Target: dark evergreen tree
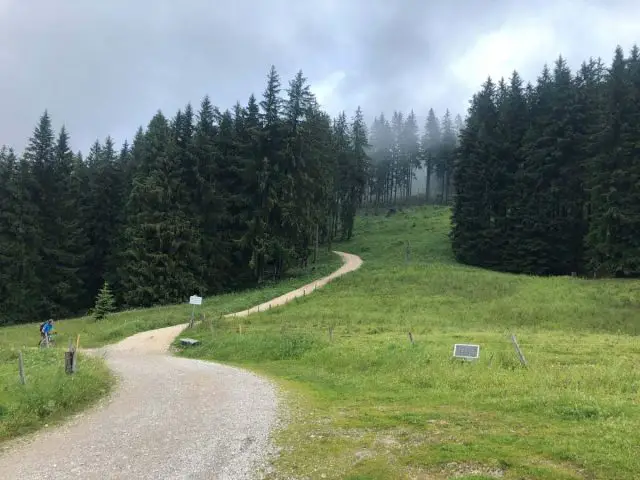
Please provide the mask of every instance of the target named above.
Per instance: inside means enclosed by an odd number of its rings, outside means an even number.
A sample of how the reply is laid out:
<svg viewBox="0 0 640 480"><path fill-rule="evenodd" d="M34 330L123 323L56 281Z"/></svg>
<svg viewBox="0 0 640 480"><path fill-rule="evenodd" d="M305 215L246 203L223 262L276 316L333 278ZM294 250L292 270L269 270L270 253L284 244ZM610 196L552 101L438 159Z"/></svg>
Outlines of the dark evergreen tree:
<svg viewBox="0 0 640 480"><path fill-rule="evenodd" d="M352 120L351 127L352 166L349 170L348 184L349 192L346 205L343 209L343 236L347 239L352 238L356 211L362 200L366 183L366 179L369 169L369 161L367 150L369 146L367 129L361 108L358 107Z"/></svg>
<svg viewBox="0 0 640 480"><path fill-rule="evenodd" d="M140 167L136 176L129 201L131 213L127 226L126 279L124 298L128 305L150 306L156 304L183 301L192 294L203 292L203 287L198 278L197 245L198 234L192 219L185 214L181 187L182 169L173 153L173 144L170 126L162 113L158 112L150 123L145 136Z"/></svg>
<svg viewBox="0 0 640 480"><path fill-rule="evenodd" d="M429 202L431 198L431 182L434 171L438 162L438 157L440 152L441 136L440 122L436 116L434 110L430 108L427 118L424 133L422 139L422 147L423 163L426 175L425 181L426 185L425 191L426 201Z"/></svg>
<svg viewBox="0 0 640 480"><path fill-rule="evenodd" d="M42 312L39 297L42 293L42 286L37 272L42 261L38 240L40 235L37 212L32 194L34 190L32 172L26 160L19 160L12 150L3 148L0 153L0 325L27 321L41 316Z"/></svg>
<svg viewBox="0 0 640 480"><path fill-rule="evenodd" d="M402 129L401 144L403 159L403 171L404 189L403 196L408 199L412 194L412 184L415 177L415 171L420 165L420 147L418 135L418 127L415 114L412 110L406 119Z"/></svg>
<svg viewBox="0 0 640 480"><path fill-rule="evenodd" d="M600 149L590 165L590 203L591 211L587 243L589 251L589 267L594 273L612 275L640 275L640 255L638 251L639 242L637 233L640 226L640 207L638 189L639 174L638 161L638 135L640 123L640 76L638 50L635 46L629 59L625 59L622 48L617 46L604 91L603 105L604 121L599 145Z"/></svg>
<svg viewBox="0 0 640 480"><path fill-rule="evenodd" d="M268 76L267 86L263 94L263 99L260 103L262 111L262 129L260 158L262 163L258 172L264 207L260 211L264 216L261 220L261 227L258 231L259 235L254 240L254 252L252 256L252 263L255 267L258 281L263 280L268 263L273 266L273 278L278 278L282 271L286 254L287 246L280 240L283 236L283 219L281 201L283 197L286 183L285 172L285 160L283 159L284 129L281 117L282 113L282 100L279 95L281 90L281 81L276 69L272 66Z"/></svg>
<svg viewBox="0 0 640 480"><path fill-rule="evenodd" d="M193 144L198 185L192 201L195 210L193 215L200 228L200 246L199 250L201 258L199 277L203 280L207 293L211 294L222 291L225 285L225 272L229 265L229 259L222 245L221 228L222 222L225 215L225 201L221 189L218 185L218 179L220 156L217 146L218 127L216 122L217 110L211 103L207 96L201 103L197 121L195 127Z"/></svg>
<svg viewBox="0 0 640 480"><path fill-rule="evenodd" d="M494 258L499 258L498 265L501 269L509 271L519 271L521 259L525 253L520 250L523 237L521 220L522 216L522 202L526 200L522 196L522 186L525 159L523 149L523 141L529 126L529 109L523 82L518 72L514 71L511 77L508 89L499 111L498 128L498 138L502 139L499 150L500 163L497 170L497 190L494 194L496 199L499 203L499 211L498 224L493 237L494 247Z"/></svg>
<svg viewBox="0 0 640 480"><path fill-rule="evenodd" d="M436 172L441 182L441 203L448 203L452 180L451 172L453 167L456 145L457 147L457 140L450 111L447 109L442 121L442 137L436 165Z"/></svg>
<svg viewBox="0 0 640 480"><path fill-rule="evenodd" d="M489 78L485 83L481 92L474 96L469 110L466 124L461 133L460 142L454 171L455 201L452 214L452 247L457 259L465 263L484 266L493 260L485 257L486 253L492 251L493 208L488 193L491 186L491 179L485 166L497 164L498 148L497 128L498 114L495 102L496 92L495 83Z"/></svg>

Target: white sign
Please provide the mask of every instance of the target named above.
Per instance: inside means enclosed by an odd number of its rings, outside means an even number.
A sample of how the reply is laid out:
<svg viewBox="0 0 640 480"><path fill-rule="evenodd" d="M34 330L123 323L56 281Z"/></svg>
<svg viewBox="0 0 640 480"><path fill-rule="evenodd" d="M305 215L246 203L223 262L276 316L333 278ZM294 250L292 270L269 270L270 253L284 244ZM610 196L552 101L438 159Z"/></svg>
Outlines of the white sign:
<svg viewBox="0 0 640 480"><path fill-rule="evenodd" d="M202 297L196 296L198 295L194 295L190 297L189 303L192 305L201 305L202 303Z"/></svg>
<svg viewBox="0 0 640 480"><path fill-rule="evenodd" d="M455 344L454 347L453 356L457 358L461 358L467 360L474 360L479 358L480 346L471 344Z"/></svg>

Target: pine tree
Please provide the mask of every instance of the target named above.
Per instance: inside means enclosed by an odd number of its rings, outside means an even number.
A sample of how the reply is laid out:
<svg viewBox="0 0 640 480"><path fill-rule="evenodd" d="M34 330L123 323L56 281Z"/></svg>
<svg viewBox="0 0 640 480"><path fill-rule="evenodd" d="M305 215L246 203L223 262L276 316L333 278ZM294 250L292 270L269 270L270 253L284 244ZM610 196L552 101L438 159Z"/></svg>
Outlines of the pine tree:
<svg viewBox="0 0 640 480"><path fill-rule="evenodd" d="M311 188L306 194L308 198L310 219L307 224L311 231L307 231L307 236L311 239L313 251L313 261L317 264L320 238L328 223L332 208L335 190L335 182L337 166L334 154L333 130L330 116L321 110L315 99L307 111L306 127L305 156L310 159L307 163L307 176Z"/></svg>
<svg viewBox="0 0 640 480"><path fill-rule="evenodd" d="M440 152L441 138L441 134L440 123L433 109L429 109L422 141L422 145L423 161L426 174L426 188L425 193L427 204L431 198L431 180L438 161L438 156Z"/></svg>
<svg viewBox="0 0 640 480"><path fill-rule="evenodd" d="M260 108L254 95L251 95L245 109L246 113L243 124L243 131L239 133L239 139L241 156L246 160L243 178L244 184L243 192L247 202L247 208L242 217L242 221L247 227L245 233L239 240L239 246L247 260L246 265L251 272L251 280L260 281L264 272L265 262L265 251L264 244L265 234L268 230L268 176L267 163L262 155L263 149L263 133L260 115ZM249 281L245 273L243 278Z"/></svg>
<svg viewBox="0 0 640 480"><path fill-rule="evenodd" d="M495 102L496 92L495 84L490 77L484 84L481 92L474 96L468 114L466 125L462 131L453 174L455 193L452 217L452 248L457 259L464 263L481 266L485 266L488 262L492 263L495 259L488 258L487 254L493 250L491 231L494 220L491 199L487 196L491 186L491 179L487 174L487 164L494 165L497 161L499 143L497 135L498 114Z"/></svg>
<svg viewBox="0 0 640 480"><path fill-rule="evenodd" d="M263 99L260 103L263 128L261 138L261 147L260 156L262 163L259 170L260 188L262 192L264 208L260 211L264 216L261 222L265 228L259 231L260 236L254 239L254 251L251 263L255 266L257 278L262 281L268 263L273 264L273 276L278 279L281 274L286 253L286 245L282 243L283 233L283 223L281 203L286 182L283 155L284 129L281 117L282 113L282 101L280 97L281 85L280 78L273 65L268 76L267 86L263 94Z"/></svg>
<svg viewBox="0 0 640 480"><path fill-rule="evenodd" d="M123 197L127 192L123 185L125 179L126 167L120 163L113 139L108 136L103 145L96 141L89 152L87 178L89 194L87 200L88 219L86 225L86 230L92 247L87 260L86 271L90 272L87 281L87 287L90 298L94 298L106 279L111 279L111 283L117 285L115 278L117 274L117 260L121 244L120 237L124 220L121 213L123 209Z"/></svg>
<svg viewBox="0 0 640 480"><path fill-rule="evenodd" d="M57 238L54 231L56 224L49 219L55 218L55 202L52 183L50 175L54 160L54 134L48 112L45 111L34 131L24 155L28 163L31 174L31 179L28 183L30 189L29 194L35 208L36 222L38 226L38 234L34 239L37 243L38 256L41 260L37 263L35 272L40 280L41 289L34 297L38 303L36 309L40 315L51 317L56 315L57 306L51 303L52 290L57 287L50 282L49 269L54 263L52 256L54 249L51 238Z"/></svg>
<svg viewBox="0 0 640 480"><path fill-rule="evenodd" d="M500 188L500 224L494 237L494 247L499 253L495 255L500 257L499 269L509 271L520 271L520 263L523 253L520 248L523 237L521 228L522 204L525 200L521 195L522 189L521 185L525 158L523 154L523 141L529 125L529 110L522 80L518 72L514 71L511 77L507 93L499 111L498 130L498 135L502 140L499 150L501 166L500 173L501 177L498 181Z"/></svg>
<svg viewBox="0 0 640 480"><path fill-rule="evenodd" d="M630 60L625 59L622 48L618 46L610 70L604 95L604 128L600 137L600 150L590 165L591 176L589 180L591 212L587 240L590 260L589 267L590 271L612 275L636 275L640 273L640 256L637 252L639 243L637 239L637 229L640 224L640 216L638 212L638 183L640 178L637 164L639 115L638 111L640 91L638 49L633 48Z"/></svg>
<svg viewBox="0 0 640 480"><path fill-rule="evenodd" d="M346 115L343 111L333 122L333 130L332 134L333 142L333 147L336 165L333 177L333 190L331 206L331 220L328 228L329 232L329 238L332 240L337 237L340 221L349 216L342 211L347 208L349 196L349 180L352 168L352 154L350 133Z"/></svg>
<svg viewBox="0 0 640 480"><path fill-rule="evenodd" d="M348 179L349 191L347 202L344 209L343 224L343 235L347 240L352 237L355 217L358 208L361 204L369 168L369 158L367 152L369 146L367 129L364 120L362 109L358 107L354 115L351 125L352 165Z"/></svg>
<svg viewBox="0 0 640 480"><path fill-rule="evenodd" d="M222 245L221 227L225 214L226 203L218 184L219 164L222 160L217 146L218 129L216 123L217 111L206 96L201 103L194 132L193 149L196 164L197 184L196 194L192 201L195 207L194 216L200 231L200 241L199 254L201 261L199 276L206 287L206 292L211 294L223 291L225 279L224 273L229 266L229 259Z"/></svg>
<svg viewBox="0 0 640 480"><path fill-rule="evenodd" d="M19 160L11 149L3 149L0 153L0 217L0 324L7 324L32 321L43 316L42 303L33 300L41 296L43 288L37 272L42 262L39 242L40 228L37 207L32 195L35 189L30 165L25 159Z"/></svg>
<svg viewBox="0 0 640 480"><path fill-rule="evenodd" d="M84 256L87 248L87 239L84 234L82 225L78 217L77 202L74 179L74 169L75 165L74 156L69 144L69 137L63 125L59 133L54 154L54 164L52 170L54 190L55 208L57 213L55 229L57 236L54 241L55 255L51 261L55 262L50 268L50 280L56 287L52 293L52 303L58 306L58 315L67 315L79 312L82 307L86 306L86 292L80 273L85 260Z"/></svg>
<svg viewBox="0 0 640 480"><path fill-rule="evenodd" d="M547 127L553 123L553 80L549 68L545 65L530 98L531 122L524 139L522 152L524 156L521 178L519 183L522 201L521 206L522 217L521 222L522 232L520 246L520 271L537 274L551 274L549 269L553 246L549 242L550 225L554 217L553 210L555 206L554 197L551 196L553 163L557 139Z"/></svg>
<svg viewBox="0 0 640 480"><path fill-rule="evenodd" d="M225 288L236 288L240 285L244 284L246 259L245 254L241 245L241 240L246 233L247 227L245 211L248 207L246 192L242 190L247 161L242 155L242 149L238 134L242 132L243 126L243 111L240 107L236 112L237 118L228 110L222 113L219 118L219 126L215 139L216 149L221 160L217 167L216 181L219 186L218 191L223 207L219 225L220 245L229 261L225 269L226 273L224 279Z"/></svg>
<svg viewBox="0 0 640 480"><path fill-rule="evenodd" d="M312 168L313 158L309 153L309 147L313 139L313 134L308 127L308 116L314 100L306 79L300 70L293 80L289 82L286 99L283 106L283 125L285 132L284 154L280 157L282 161L282 194L279 202L282 218L281 245L285 246L285 263L280 268L286 265L287 257L291 255L299 261L302 265L306 265L311 243L312 228L315 224L313 210L315 181L320 179L310 177L309 173Z"/></svg>
<svg viewBox="0 0 640 480"><path fill-rule="evenodd" d="M420 153L417 120L413 109L407 117L403 126L401 143L403 152L403 160L404 174L403 174L405 185L404 197L409 198L412 194L412 184L415 177L415 170L420 166Z"/></svg>
<svg viewBox="0 0 640 480"><path fill-rule="evenodd" d="M441 180L441 199L443 203L448 203L452 179L451 178L451 171L453 167L454 158L457 142L450 111L447 109L442 121L442 134L440 148L438 154L438 160L436 164L436 172Z"/></svg>
<svg viewBox="0 0 640 480"><path fill-rule="evenodd" d="M126 280L125 302L130 305L148 306L180 301L192 294L202 292L202 286L198 279L194 248L198 236L191 219L184 214L184 206L180 204L180 181L182 174L181 167L172 155L172 142L170 126L163 114L158 112L150 123L145 136L140 167L129 200L132 213L127 225Z"/></svg>
<svg viewBox="0 0 640 480"><path fill-rule="evenodd" d="M104 320L111 312L115 311L116 306L114 297L109 286L108 282L105 281L97 296L93 312L93 316L96 321Z"/></svg>

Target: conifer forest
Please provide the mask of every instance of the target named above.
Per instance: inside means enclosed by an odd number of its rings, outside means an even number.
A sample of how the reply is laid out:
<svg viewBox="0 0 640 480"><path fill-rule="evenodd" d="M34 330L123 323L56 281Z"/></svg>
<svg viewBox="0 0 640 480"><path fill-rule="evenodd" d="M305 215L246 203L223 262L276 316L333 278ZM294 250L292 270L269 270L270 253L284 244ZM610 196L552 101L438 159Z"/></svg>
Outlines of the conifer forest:
<svg viewBox="0 0 640 480"><path fill-rule="evenodd" d="M640 51L634 46L628 56L618 47L611 64L590 58L574 73L562 58L543 70L534 85L525 83L516 71L509 80L487 80L471 101L465 120L447 111L440 118L434 111L405 113L379 114L368 127L362 109L332 118L318 104L302 71L284 86L275 68L270 69L263 95L223 111L205 97L196 109L189 104L169 118L160 111L121 148L109 135L84 153L72 151L70 133L62 126L56 130L46 110L38 122L24 152L18 153L8 146L0 149L0 325L86 314L106 281L113 291L118 309L184 302L193 294L209 295L251 287L282 277L290 267L307 267L314 262L318 249L352 237L356 214L362 206L384 207L417 201L452 205L452 248L457 261L485 268L542 275L629 276L640 274Z"/></svg>
<svg viewBox="0 0 640 480"><path fill-rule="evenodd" d="M640 275L640 49L635 45L627 56L619 46L609 67L599 59L587 60L573 73L563 58L557 59L551 68L545 67L534 85L525 84L516 71L509 80L495 83L489 78L472 100L465 126L461 133L452 180L455 187L452 239L454 253L460 262L503 271L543 275L568 275L629 277Z"/></svg>

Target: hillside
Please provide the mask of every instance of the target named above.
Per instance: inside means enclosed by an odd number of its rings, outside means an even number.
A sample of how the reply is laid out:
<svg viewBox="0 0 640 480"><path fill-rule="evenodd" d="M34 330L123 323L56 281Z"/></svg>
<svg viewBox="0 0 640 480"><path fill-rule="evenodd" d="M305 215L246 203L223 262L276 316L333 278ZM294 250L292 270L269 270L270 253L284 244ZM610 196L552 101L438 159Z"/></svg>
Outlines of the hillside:
<svg viewBox="0 0 640 480"><path fill-rule="evenodd" d="M299 303L246 319L218 320L202 325L196 335L203 345L181 352L185 356L205 358L245 366L272 377L284 386L294 407L288 427L278 436L283 453L276 468L284 476L345 479L432 478L632 479L640 469L640 460L633 450L640 443L639 376L635 363L640 353L640 295L637 281L611 280L594 281L568 277L545 278L504 274L458 265L453 261L448 237L450 210L430 207L402 211L392 216L365 214L357 218L355 239L339 248L361 256L365 262L361 270L339 280ZM450 359L454 342L480 344L480 361L463 364ZM529 363L528 369L521 367L509 339L515 333ZM410 344L408 332L412 333L415 344Z"/></svg>

